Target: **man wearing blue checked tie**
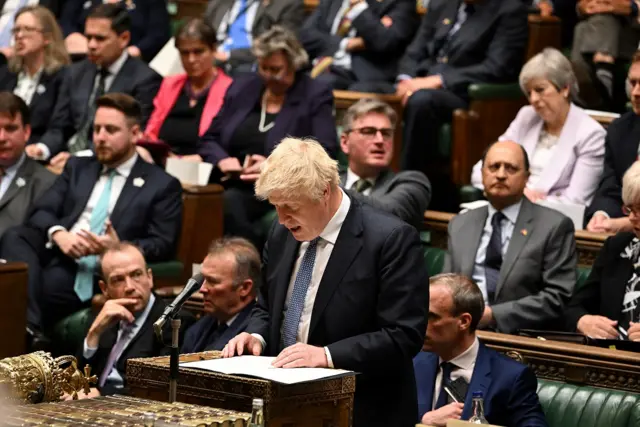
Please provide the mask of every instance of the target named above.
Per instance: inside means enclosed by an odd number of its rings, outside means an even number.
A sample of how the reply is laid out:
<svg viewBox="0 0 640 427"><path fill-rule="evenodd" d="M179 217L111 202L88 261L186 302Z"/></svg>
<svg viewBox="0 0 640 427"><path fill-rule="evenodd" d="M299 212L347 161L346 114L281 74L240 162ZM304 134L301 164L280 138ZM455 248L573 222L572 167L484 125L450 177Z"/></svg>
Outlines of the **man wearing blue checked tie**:
<svg viewBox="0 0 640 427"><path fill-rule="evenodd" d="M417 408L412 359L420 350L426 326L429 293L428 278L416 229L400 220L350 198L340 187L337 165L316 141L285 138L266 160L256 183L256 195L275 206L279 221L272 229L263 254L263 284L258 301L245 332L232 339L222 352L224 357L245 354L275 356L274 368L315 367L344 369L358 371L354 411L354 427L414 426Z"/></svg>
<svg viewBox="0 0 640 427"><path fill-rule="evenodd" d="M0 257L29 264L29 332L35 336L48 333L47 329L66 316L89 305L92 297L97 290L96 271L98 256L121 240L131 241L140 248L148 262L158 262L173 259L181 225L182 200L180 183L161 169L137 157L135 142L140 134L141 106L131 96L119 93L110 93L98 99L93 131L95 158L72 157L49 191L38 200L24 226L7 230L0 243Z"/></svg>

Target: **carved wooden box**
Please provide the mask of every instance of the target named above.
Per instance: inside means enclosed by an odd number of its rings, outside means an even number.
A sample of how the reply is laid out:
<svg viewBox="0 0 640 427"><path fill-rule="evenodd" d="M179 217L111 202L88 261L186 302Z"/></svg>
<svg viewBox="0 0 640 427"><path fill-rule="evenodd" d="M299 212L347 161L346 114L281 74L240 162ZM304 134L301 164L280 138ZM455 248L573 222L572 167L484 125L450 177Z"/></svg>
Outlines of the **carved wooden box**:
<svg viewBox="0 0 640 427"><path fill-rule="evenodd" d="M266 426L271 427L348 427L352 425L353 398L355 390L355 375L348 376L293 385L284 385L265 380L208 372L196 369L181 367L177 390L177 401L245 412L251 412L253 398L263 398ZM137 397L168 401L169 379L169 357L156 357L156 358L130 359L127 364L127 384L132 394ZM220 352L213 351L180 356L180 362L210 359L220 357Z"/></svg>

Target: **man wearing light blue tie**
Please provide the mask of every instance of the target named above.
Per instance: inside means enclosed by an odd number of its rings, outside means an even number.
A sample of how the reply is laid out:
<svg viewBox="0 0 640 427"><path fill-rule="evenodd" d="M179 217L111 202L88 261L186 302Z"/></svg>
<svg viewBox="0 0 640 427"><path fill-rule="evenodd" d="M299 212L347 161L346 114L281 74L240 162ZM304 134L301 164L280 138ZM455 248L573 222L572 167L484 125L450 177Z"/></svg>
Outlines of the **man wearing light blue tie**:
<svg viewBox="0 0 640 427"><path fill-rule="evenodd" d="M111 93L98 99L93 134L96 157L72 157L51 188L35 205L25 225L7 230L0 243L0 256L9 260L26 262L29 266L29 303L33 308L28 319L29 328L33 335L47 334L42 325L53 327L58 320L88 305L97 287L94 278L98 256L107 248L121 240L130 241L139 247L149 262L170 260L174 257L181 224L182 208L180 183L160 169L143 161L136 153L135 142L140 133L141 107L130 95Z"/></svg>

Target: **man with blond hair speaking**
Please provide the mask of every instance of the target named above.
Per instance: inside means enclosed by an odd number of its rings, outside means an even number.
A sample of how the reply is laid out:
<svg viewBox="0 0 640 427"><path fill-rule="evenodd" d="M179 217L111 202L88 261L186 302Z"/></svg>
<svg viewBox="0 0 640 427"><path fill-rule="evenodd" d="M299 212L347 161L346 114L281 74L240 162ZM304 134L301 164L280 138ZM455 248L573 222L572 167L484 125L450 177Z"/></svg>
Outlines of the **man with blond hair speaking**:
<svg viewBox="0 0 640 427"><path fill-rule="evenodd" d="M416 424L417 402L412 359L421 349L428 311L428 278L416 229L393 216L351 200L340 187L337 164L316 141L285 138L273 151L264 163L255 187L257 197L267 199L276 208L279 223L271 229L263 256L263 285L258 303L252 314L246 331L232 339L222 352L226 358L239 354L277 356L273 366L286 368L307 367L339 368L358 372L354 408L354 426L408 427Z"/></svg>

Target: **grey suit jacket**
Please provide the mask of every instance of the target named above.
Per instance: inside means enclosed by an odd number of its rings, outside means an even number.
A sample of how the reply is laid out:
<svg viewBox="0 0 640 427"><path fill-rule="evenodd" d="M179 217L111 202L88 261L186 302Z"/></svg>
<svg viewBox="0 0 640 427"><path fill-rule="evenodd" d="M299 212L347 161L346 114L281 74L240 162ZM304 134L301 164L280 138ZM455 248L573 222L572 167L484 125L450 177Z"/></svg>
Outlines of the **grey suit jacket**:
<svg viewBox="0 0 640 427"><path fill-rule="evenodd" d="M572 294L576 281L577 259L573 224L571 220L558 212L532 203L524 198L507 251L504 256L496 291L494 304L491 306L498 330L505 333L514 333L519 329L544 329L557 330L559 326L553 323L562 316L564 308ZM484 206L456 216L449 223L448 255L445 261L444 271L472 276L477 251L489 209Z"/></svg>
<svg viewBox="0 0 640 427"><path fill-rule="evenodd" d="M10 227L22 224L25 219L29 209L35 199L39 198L51 185L57 177L33 159L26 157L13 179L9 187L0 200L0 236Z"/></svg>
<svg viewBox="0 0 640 427"><path fill-rule="evenodd" d="M275 25L286 27L292 31L297 32L302 25L304 17L304 5L303 0L285 0L269 1L253 0L260 2L256 13L252 27L252 38L257 37L268 30ZM221 24L225 14L233 7L235 0L209 0L204 16L204 20L215 29L217 30ZM254 61L254 57L250 49L235 49L230 52L229 61L232 65L244 63L250 63ZM252 0L247 0L248 5Z"/></svg>
<svg viewBox="0 0 640 427"><path fill-rule="evenodd" d="M431 189L430 180L420 171L403 171L396 174L390 170L385 170L378 176L372 189L370 195L366 196L354 190L346 189L350 197L366 204L395 215L406 222L419 228L431 199ZM341 185L346 185L347 173L345 169L340 175Z"/></svg>

